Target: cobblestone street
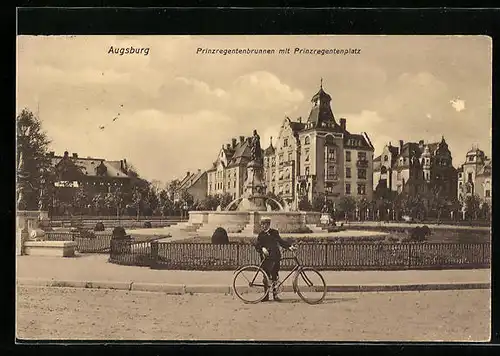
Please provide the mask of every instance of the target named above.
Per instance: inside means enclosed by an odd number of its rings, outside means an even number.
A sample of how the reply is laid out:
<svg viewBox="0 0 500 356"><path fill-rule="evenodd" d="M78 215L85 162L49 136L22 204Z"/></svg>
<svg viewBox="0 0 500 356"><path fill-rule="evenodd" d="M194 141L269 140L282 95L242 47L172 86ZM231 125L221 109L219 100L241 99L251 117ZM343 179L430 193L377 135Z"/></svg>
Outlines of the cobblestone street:
<svg viewBox="0 0 500 356"><path fill-rule="evenodd" d="M132 340L136 339L169 340L189 339L202 340L252 340L359 341L487 341L490 334L490 290L377 293L347 293L329 294L323 304L312 306L301 302L296 295L284 293L282 303L271 302L247 306L231 295L213 294L187 295L176 296L158 293L64 288L30 287L18 287L17 302L17 337L23 339L61 339L104 340L115 339Z"/></svg>

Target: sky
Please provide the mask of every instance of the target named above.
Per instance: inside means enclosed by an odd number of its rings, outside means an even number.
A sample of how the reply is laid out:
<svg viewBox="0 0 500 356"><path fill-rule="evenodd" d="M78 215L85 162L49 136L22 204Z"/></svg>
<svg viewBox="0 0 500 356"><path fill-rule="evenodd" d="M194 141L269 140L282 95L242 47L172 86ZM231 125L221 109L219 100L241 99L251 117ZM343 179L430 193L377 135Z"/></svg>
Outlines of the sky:
<svg viewBox="0 0 500 356"><path fill-rule="evenodd" d="M324 90L332 96L331 107L336 118L345 117L350 133L367 132L378 155L388 141L397 146L399 140L434 142L444 136L451 150L455 168L464 162L466 153L474 144L491 156L492 87L491 39L485 36L17 36L17 113L26 108L38 114L51 143L50 149L61 155L66 151L80 155L115 160L126 158L143 178L165 182L197 170L210 168L222 145L241 135L250 136L254 128L258 130L264 149L275 138L285 117L307 119L311 106L311 97L318 91L322 77ZM196 54L199 49L275 49L275 55L222 54ZM295 49L359 49L358 54L293 54ZM146 54L110 54L110 47L117 48L149 48ZM278 54L278 49L291 48L291 55Z"/></svg>

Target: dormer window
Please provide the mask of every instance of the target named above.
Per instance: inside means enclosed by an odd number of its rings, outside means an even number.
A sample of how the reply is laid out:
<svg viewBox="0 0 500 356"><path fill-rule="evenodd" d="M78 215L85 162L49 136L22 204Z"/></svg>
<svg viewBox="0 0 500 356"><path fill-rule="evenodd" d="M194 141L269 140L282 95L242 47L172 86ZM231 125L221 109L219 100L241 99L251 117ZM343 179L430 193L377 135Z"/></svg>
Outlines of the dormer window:
<svg viewBox="0 0 500 356"><path fill-rule="evenodd" d="M304 143L305 145L309 145L310 143L310 137L308 136L307 135L304 139Z"/></svg>

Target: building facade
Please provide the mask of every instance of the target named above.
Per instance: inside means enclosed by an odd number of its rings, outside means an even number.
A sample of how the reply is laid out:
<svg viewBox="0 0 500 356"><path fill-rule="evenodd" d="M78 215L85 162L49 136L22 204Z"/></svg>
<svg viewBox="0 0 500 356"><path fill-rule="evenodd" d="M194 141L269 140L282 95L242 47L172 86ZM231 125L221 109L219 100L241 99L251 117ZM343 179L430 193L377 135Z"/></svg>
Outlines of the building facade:
<svg viewBox="0 0 500 356"><path fill-rule="evenodd" d="M207 170L207 184L206 189L207 195L230 194L234 200L238 198L243 194L243 187L246 179L247 165L251 158L251 149L250 145L251 141L250 137L240 136L237 138L233 138L231 143L223 145L222 146L216 159L213 163L211 168Z"/></svg>
<svg viewBox="0 0 500 356"><path fill-rule="evenodd" d="M337 122L331 108L331 96L324 91L322 84L319 90L311 99L312 106L308 118L304 123L300 117L296 121L286 118L282 123L275 145L270 144L264 151L264 168L267 190L279 195L291 206L297 209L299 201L306 197L310 202L317 193L324 193L329 200L336 201L345 196L372 198L373 184L373 153L374 149L366 133L358 134L351 133L347 130L346 119L342 118Z"/></svg>
<svg viewBox="0 0 500 356"><path fill-rule="evenodd" d="M100 158L84 157L79 157L76 152L71 155L66 151L63 156L56 156L53 151L48 154L57 179L54 184L55 188L68 188L85 187L89 192L98 193L105 193L110 192L117 188L124 189L129 189L131 178L128 173L128 167L126 159L118 161L110 161Z"/></svg>
<svg viewBox="0 0 500 356"><path fill-rule="evenodd" d="M458 183L457 192L458 198L461 203L464 203L467 196L477 195L482 202L486 202L491 208L492 190L492 183L491 174L492 164L491 159L486 156L483 151L477 148L474 148L467 152L465 161L458 170Z"/></svg>
<svg viewBox="0 0 500 356"><path fill-rule="evenodd" d="M195 202L204 200L207 196L207 187L208 181L207 176L207 172L198 169L198 171L194 173L188 171L184 177L180 182L178 188L174 193L174 201L181 200L182 192L186 192L190 194Z"/></svg>
<svg viewBox="0 0 500 356"><path fill-rule="evenodd" d="M373 189L377 192L387 189L389 191L397 193L422 194L430 192L430 189L439 189L440 193L450 199L456 198L456 188L457 184L456 171L452 164L452 154L443 136L441 142L429 143L426 144L422 139L418 143L399 141L399 146L394 146L390 143L384 147L382 154L374 159L373 182Z"/></svg>

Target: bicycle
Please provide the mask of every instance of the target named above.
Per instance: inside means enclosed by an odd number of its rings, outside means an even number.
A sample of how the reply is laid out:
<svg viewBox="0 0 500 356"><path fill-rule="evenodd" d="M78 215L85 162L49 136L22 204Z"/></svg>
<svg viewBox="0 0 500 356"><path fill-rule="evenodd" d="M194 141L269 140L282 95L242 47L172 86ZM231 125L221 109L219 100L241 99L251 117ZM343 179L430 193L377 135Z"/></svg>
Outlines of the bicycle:
<svg viewBox="0 0 500 356"><path fill-rule="evenodd" d="M281 281L276 284L275 288L281 290L284 283L293 273L294 275L292 285L292 290L305 302L309 304L318 304L322 302L326 295L327 289L325 281L322 275L315 268L302 266L294 250L293 257L280 258L283 260L294 260L296 264L287 276ZM249 265L243 266L236 270L233 280L233 290L237 297L245 303L252 304L261 302L270 291L271 285L269 276L262 267L265 260L264 258L259 266L255 265ZM314 293L317 297L312 299L305 293L309 292ZM301 281L305 282L305 286L300 286ZM249 274L250 278L245 277L245 273ZM256 298L249 298L254 295ZM242 277L241 281L237 278Z"/></svg>

